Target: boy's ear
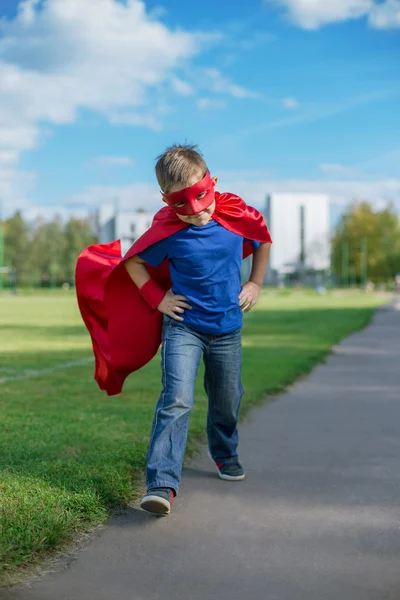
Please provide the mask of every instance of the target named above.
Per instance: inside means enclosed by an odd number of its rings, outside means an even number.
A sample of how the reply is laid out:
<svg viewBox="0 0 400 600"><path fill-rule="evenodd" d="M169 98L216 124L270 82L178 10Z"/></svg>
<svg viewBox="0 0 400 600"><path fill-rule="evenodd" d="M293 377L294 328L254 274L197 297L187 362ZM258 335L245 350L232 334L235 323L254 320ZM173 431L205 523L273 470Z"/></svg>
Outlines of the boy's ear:
<svg viewBox="0 0 400 600"><path fill-rule="evenodd" d="M217 186L218 181L218 177L212 177L212 180L215 188L216 184Z"/></svg>
<svg viewBox="0 0 400 600"><path fill-rule="evenodd" d="M167 202L164 197L163 193L160 189L160 193L162 197L162 201L166 203L167 203Z"/></svg>

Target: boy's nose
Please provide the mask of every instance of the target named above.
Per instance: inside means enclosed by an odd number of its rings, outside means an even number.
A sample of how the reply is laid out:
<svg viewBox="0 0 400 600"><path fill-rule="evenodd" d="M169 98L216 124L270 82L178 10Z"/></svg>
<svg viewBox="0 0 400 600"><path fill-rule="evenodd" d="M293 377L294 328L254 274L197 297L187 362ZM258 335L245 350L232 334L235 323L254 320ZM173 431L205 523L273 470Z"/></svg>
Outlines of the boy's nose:
<svg viewBox="0 0 400 600"><path fill-rule="evenodd" d="M199 200L195 199L189 201L190 207L192 208L194 215L197 212L199 212L198 201Z"/></svg>

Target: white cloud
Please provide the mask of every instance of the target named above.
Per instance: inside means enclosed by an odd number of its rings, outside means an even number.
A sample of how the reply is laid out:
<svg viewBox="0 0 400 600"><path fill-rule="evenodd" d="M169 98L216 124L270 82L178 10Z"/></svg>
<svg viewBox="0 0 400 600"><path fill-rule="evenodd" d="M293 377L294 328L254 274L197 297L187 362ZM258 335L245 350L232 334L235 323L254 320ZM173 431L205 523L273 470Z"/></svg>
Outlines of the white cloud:
<svg viewBox="0 0 400 600"><path fill-rule="evenodd" d="M295 109L299 108L300 104L295 98L289 97L288 98L284 98L282 101L283 106L287 109L292 110L290 109Z"/></svg>
<svg viewBox="0 0 400 600"><path fill-rule="evenodd" d="M370 12L370 22L373 27L380 29L386 29L400 27L400 4L399 0L387 0L383 3L374 5Z"/></svg>
<svg viewBox="0 0 400 600"><path fill-rule="evenodd" d="M14 152L18 153L24 150L29 150L35 148L39 141L40 134L38 126L33 125L20 125L16 123L14 126L5 124L3 127L1 121L5 117L0 113L0 151L5 152ZM1 88L1 77L0 79L0 90ZM0 108L1 106L1 96L0 98Z"/></svg>
<svg viewBox="0 0 400 600"><path fill-rule="evenodd" d="M156 14L146 14L145 3L140 0L127 0L123 3L116 0L51 0L21 0L16 17L11 20L0 19L0 164L17 164L21 152L34 149L44 137L44 126L75 123L82 108L95 111L105 116L111 123L146 127L158 131L162 128L162 116L165 112L162 102L152 98L149 92L167 84L176 71L219 36L215 34L188 33L181 30L172 30L156 19ZM184 82L176 78L174 91L183 94Z"/></svg>
<svg viewBox="0 0 400 600"><path fill-rule="evenodd" d="M191 96L195 94L193 87L188 83L182 80L177 77L173 77L171 81L172 88L173 88L176 93L182 96Z"/></svg>
<svg viewBox="0 0 400 600"><path fill-rule="evenodd" d="M231 82L221 74L219 70L215 68L209 68L204 71L212 90L216 93L229 95L238 98L260 98L260 93L246 89Z"/></svg>
<svg viewBox="0 0 400 600"><path fill-rule="evenodd" d="M163 205L159 188L156 184L140 183L135 184L116 186L104 186L96 185L87 187L81 192L72 195L66 200L66 204L71 204L71 206L85 207L91 210L98 208L102 204L113 204L117 201L119 209L124 210L135 210L138 208L145 208L146 210L155 211Z"/></svg>
<svg viewBox="0 0 400 600"><path fill-rule="evenodd" d="M123 156L102 156L96 158L88 164L95 166L114 167L112 166L128 167L134 165L134 161L132 158Z"/></svg>
<svg viewBox="0 0 400 600"><path fill-rule="evenodd" d="M351 177L358 176L362 173L360 170L355 168L335 163L324 163L319 165L319 170L331 176L346 177Z"/></svg>
<svg viewBox="0 0 400 600"><path fill-rule="evenodd" d="M17 152L13 150L9 150L5 151L0 151L0 167L3 165L9 166L10 165L15 165L18 161L19 157L18 152Z"/></svg>
<svg viewBox="0 0 400 600"><path fill-rule="evenodd" d="M316 180L306 179L275 179L269 176L267 170L256 170L221 171L215 174L220 176L218 187L219 191L229 191L243 197L247 203L259 209L264 209L267 194L280 193L328 194L333 204L344 207L354 200L369 200L378 208L392 201L400 212L400 179L355 179L351 180L339 179ZM113 186L89 186L80 192L62 200L59 205L36 206L31 202L24 201L18 207L22 208L25 217L32 219L38 215L51 219L57 213L66 219L72 216L79 218L86 218L89 211L95 210L101 205L116 205L121 210L133 211L142 208L155 213L162 205L159 188L156 184L138 183L129 185ZM10 203L5 211L7 217L15 208ZM32 184L28 173L24 185ZM2 181L0 170L0 197Z"/></svg>
<svg viewBox="0 0 400 600"><path fill-rule="evenodd" d="M87 218L89 212L96 210L102 205L111 205L116 206L121 210L131 211L140 208L154 212L163 206L159 189L155 184L142 183L123 185L91 185L78 192L65 197L61 197L52 205L36 203L26 199L26 193L31 188L34 181L34 174L27 173L23 181L19 180L19 188L23 193L15 197L15 202L4 203L3 211L6 218L12 215L19 208L23 213L24 217L31 220L39 216L49 220L57 214L66 220L71 217L80 218ZM10 180L3 180L0 169L0 199L2 194L2 186L6 183L10 187L15 184ZM9 177L13 177L15 173L8 172Z"/></svg>
<svg viewBox="0 0 400 600"><path fill-rule="evenodd" d="M265 4L275 5L277 4L285 8L291 21L296 24L306 29L315 29L328 24L363 17L368 17L369 22L373 27L380 28L392 28L400 26L400 4L399 0L290 0L265 0Z"/></svg>
<svg viewBox="0 0 400 600"><path fill-rule="evenodd" d="M88 219L88 212L87 208L76 208L78 207L68 208L63 205L44 205L40 206L29 204L23 209L23 215L25 220L32 222L39 218L48 221L52 220L56 216L60 217L65 222L71 218L80 219Z"/></svg>
<svg viewBox="0 0 400 600"><path fill-rule="evenodd" d="M3 217L7 218L17 210L24 210L28 205L27 197L33 188L36 180L36 174L33 172L17 171L13 168L3 167L0 162L0 200Z"/></svg>
<svg viewBox="0 0 400 600"><path fill-rule="evenodd" d="M156 6L150 10L149 14L149 18L154 19L160 19L167 15L168 13L167 9L163 6Z"/></svg>
<svg viewBox="0 0 400 600"><path fill-rule="evenodd" d="M261 208L265 205L266 195L270 193L295 193L328 194L335 203L345 205L355 199L367 199L377 204L382 202L395 201L400 211L400 179L363 179L343 180L278 179L268 176L266 170L237 170L216 172L220 177L218 187L219 191L230 191L242 197L251 205ZM113 204L116 200L121 210L135 210L140 207L150 211L157 211L162 205L159 188L156 184L138 183L138 184L115 186L89 186L79 193L73 195L65 201L73 207L78 206L80 211L85 207L91 210L102 204Z"/></svg>
<svg viewBox="0 0 400 600"><path fill-rule="evenodd" d="M241 196L250 204L260 207L264 206L266 195L270 193L293 193L328 194L334 203L345 205L355 199L363 199L372 201L377 205L383 202L394 201L400 212L400 179L367 179L339 180L275 179L267 179L259 181L251 181L237 178L233 172L231 177L221 180L219 185L220 189L224 188Z"/></svg>
<svg viewBox="0 0 400 600"><path fill-rule="evenodd" d="M48 0L38 12L33 10L34 0L21 2L19 13L15 20L0 22L2 37L0 41L0 109L2 120L10 123L22 121L29 124L44 120L54 123L72 123L81 107L91 108L108 116L118 111L143 106L146 102L147 89L166 80L182 59L191 57L199 51L202 35L171 31L161 23L148 19L143 3L138 0L129 0L126 5L112 0Z"/></svg>
<svg viewBox="0 0 400 600"><path fill-rule="evenodd" d="M203 97L204 98L199 98L196 103L197 107L201 110L218 109L222 109L226 107L227 103L223 100L218 99L214 99Z"/></svg>

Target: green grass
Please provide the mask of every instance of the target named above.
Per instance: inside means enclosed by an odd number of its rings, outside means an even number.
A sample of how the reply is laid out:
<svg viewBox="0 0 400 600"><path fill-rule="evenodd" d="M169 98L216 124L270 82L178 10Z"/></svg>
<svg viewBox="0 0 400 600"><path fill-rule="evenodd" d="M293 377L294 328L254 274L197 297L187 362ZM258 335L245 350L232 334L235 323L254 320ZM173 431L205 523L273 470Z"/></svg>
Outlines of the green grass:
<svg viewBox="0 0 400 600"><path fill-rule="evenodd" d="M23 573L26 568L73 540L77 534L103 522L113 507L129 502L141 491L147 446L153 413L160 387L159 357L128 379L122 395L110 398L98 390L93 379L93 366L88 364L17 381L0 382L0 577L4 583L15 573ZM280 392L299 375L308 371L327 354L332 346L349 333L366 325L376 306L386 301L385 297L358 293L321 296L311 293L288 293L271 292L264 295L256 309L247 315L243 336L244 353L243 380L246 391L242 414L267 395ZM26 296L0 296L0 379L24 374L28 370L43 369L92 356L89 338L80 318L72 292ZM187 456L192 455L205 435L206 404L199 377L196 404L192 412Z"/></svg>

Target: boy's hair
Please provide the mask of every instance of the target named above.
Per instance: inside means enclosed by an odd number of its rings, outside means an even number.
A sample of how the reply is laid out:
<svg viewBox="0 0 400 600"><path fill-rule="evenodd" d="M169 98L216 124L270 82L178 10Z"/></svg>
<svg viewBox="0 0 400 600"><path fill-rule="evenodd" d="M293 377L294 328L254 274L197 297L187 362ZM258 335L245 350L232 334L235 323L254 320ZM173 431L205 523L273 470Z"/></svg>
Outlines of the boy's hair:
<svg viewBox="0 0 400 600"><path fill-rule="evenodd" d="M197 149L197 145L173 145L165 150L157 159L155 170L157 179L161 189L164 193L168 193L172 186L177 184L190 186L190 181L197 173L201 172L203 178L207 174L208 168L201 153Z"/></svg>

